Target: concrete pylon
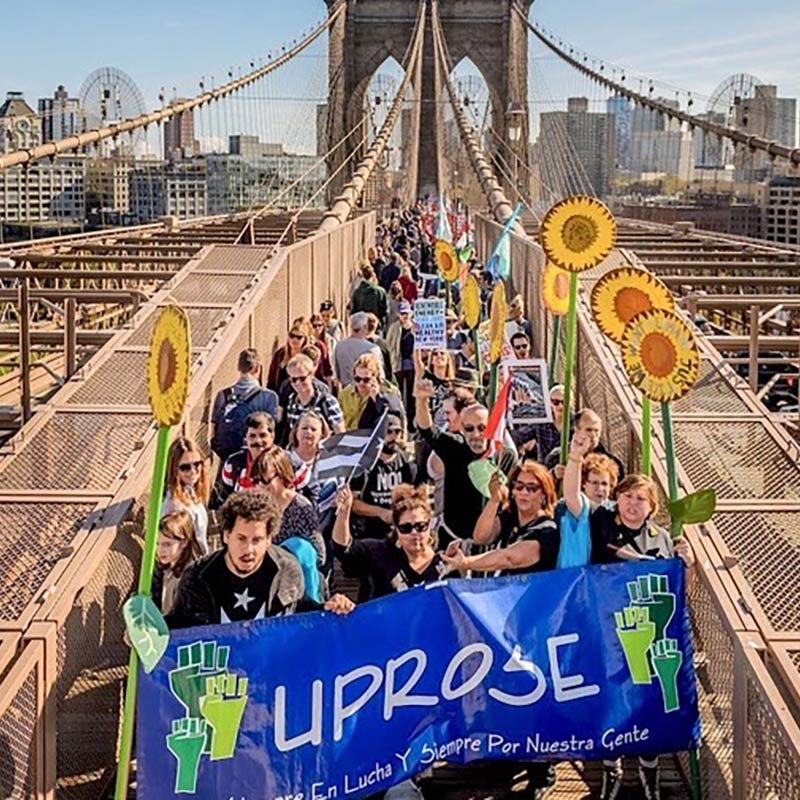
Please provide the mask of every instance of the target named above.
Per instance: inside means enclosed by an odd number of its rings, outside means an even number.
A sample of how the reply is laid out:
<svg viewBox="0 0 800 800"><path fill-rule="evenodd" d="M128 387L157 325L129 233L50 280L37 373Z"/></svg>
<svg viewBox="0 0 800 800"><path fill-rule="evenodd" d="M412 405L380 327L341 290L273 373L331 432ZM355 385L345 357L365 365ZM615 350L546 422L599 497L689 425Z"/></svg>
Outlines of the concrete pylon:
<svg viewBox="0 0 800 800"><path fill-rule="evenodd" d="M465 57L470 58L486 80L491 98L493 126L509 145L503 156L512 166L516 158L528 163L529 135L527 94L528 84L528 32L523 20L513 8L516 3L526 15L533 0L438 0L439 15L453 68ZM392 57L401 64L412 37L419 4L410 0L347 0L346 12L333 23L329 38L328 150L341 140L359 121L370 81L387 58ZM445 188L440 185L441 170L436 145L437 98L435 85L433 44L429 25L426 30L421 86L420 142L418 148L417 197L427 191L435 195ZM359 139L355 135L329 160L329 171L334 170L353 150ZM331 184L330 197L336 197L358 161L356 156ZM510 128L518 128L521 134L512 142ZM325 0L330 10L335 0ZM527 170L520 168L519 175L528 175Z"/></svg>

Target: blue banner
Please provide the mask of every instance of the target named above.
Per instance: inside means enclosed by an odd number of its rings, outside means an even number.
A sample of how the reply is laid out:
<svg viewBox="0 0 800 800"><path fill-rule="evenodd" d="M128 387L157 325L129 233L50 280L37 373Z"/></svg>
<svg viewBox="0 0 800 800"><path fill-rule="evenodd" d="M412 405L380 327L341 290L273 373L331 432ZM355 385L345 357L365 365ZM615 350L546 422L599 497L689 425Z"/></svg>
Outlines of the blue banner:
<svg viewBox="0 0 800 800"><path fill-rule="evenodd" d="M462 763L480 759L542 760L601 759L625 755L671 753L697 746L700 731L682 562L675 559L558 570L529 576L480 580L454 580L406 591L359 607L347 617L316 613L173 632L167 654L149 676L141 672L138 711L138 797L153 800L186 795L217 800L322 800L353 798L385 789L443 760Z"/></svg>

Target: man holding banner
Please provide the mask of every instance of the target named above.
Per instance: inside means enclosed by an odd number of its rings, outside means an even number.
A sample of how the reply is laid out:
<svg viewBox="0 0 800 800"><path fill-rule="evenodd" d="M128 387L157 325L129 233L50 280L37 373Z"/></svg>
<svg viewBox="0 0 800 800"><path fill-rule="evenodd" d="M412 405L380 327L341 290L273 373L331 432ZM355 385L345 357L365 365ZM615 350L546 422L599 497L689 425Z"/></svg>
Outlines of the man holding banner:
<svg viewBox="0 0 800 800"><path fill-rule="evenodd" d="M234 493L221 507L224 548L192 564L184 574L179 585L174 609L165 619L171 629L244 621L291 614L304 607L304 582L300 565L289 552L272 544L272 536L280 524L280 513L274 500L263 491ZM335 595L325 605L326 609L339 613L348 613L355 605L343 595Z"/></svg>

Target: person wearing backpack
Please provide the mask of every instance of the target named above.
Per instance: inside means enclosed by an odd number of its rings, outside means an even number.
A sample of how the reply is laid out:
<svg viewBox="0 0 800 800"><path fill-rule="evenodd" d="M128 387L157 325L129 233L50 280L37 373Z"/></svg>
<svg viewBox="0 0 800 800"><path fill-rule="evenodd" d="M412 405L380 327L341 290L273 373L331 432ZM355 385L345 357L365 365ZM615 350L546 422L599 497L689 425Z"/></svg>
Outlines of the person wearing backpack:
<svg viewBox="0 0 800 800"><path fill-rule="evenodd" d="M260 411L268 414L277 422L278 398L275 392L262 386L260 381L262 369L256 349L249 348L240 352L238 360L239 379L234 385L219 392L214 402L211 421L211 449L224 462L231 455L243 447L245 438L246 418L252 413Z"/></svg>

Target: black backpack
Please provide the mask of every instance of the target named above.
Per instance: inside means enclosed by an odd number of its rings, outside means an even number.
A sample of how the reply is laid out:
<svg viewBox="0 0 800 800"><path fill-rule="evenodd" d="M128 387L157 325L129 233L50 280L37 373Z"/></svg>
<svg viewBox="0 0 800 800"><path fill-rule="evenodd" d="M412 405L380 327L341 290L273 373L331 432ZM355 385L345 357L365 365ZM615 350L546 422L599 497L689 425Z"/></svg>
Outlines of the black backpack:
<svg viewBox="0 0 800 800"><path fill-rule="evenodd" d="M223 461L244 446L245 428L245 420L251 411L249 403L262 391L262 387L256 387L243 396L237 397L232 387L225 390L225 402L221 417L215 428L215 432L211 444L212 451Z"/></svg>

